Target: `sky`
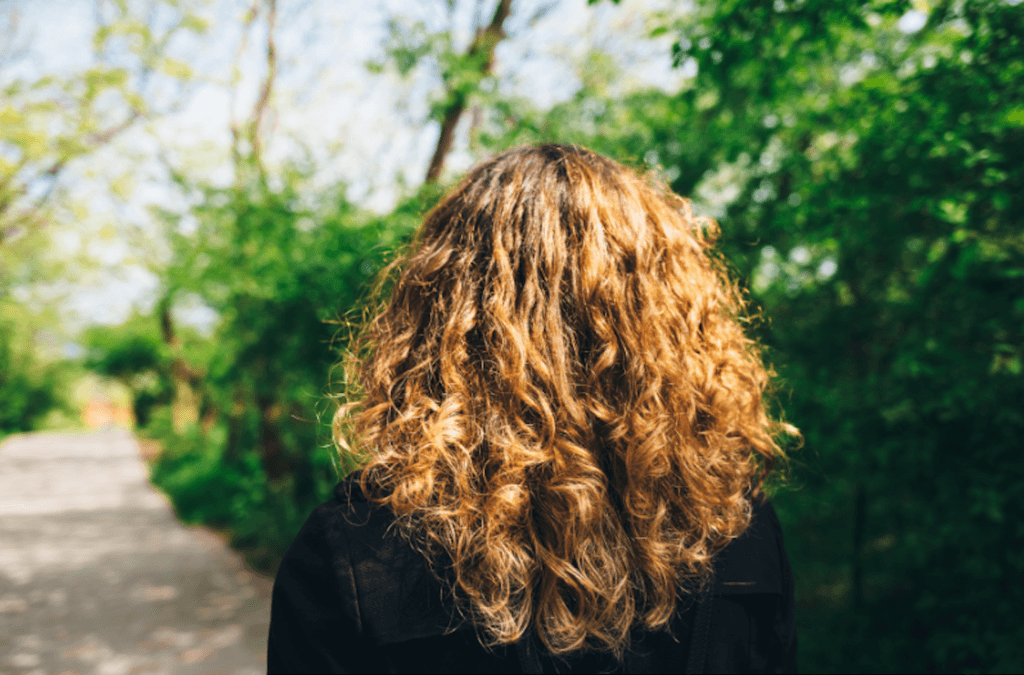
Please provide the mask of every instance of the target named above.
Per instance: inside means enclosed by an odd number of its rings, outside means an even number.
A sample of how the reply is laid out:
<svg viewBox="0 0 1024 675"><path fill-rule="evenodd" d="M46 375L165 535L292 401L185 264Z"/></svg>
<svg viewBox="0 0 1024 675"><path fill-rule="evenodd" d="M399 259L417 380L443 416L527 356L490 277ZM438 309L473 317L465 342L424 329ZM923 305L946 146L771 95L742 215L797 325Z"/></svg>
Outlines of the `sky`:
<svg viewBox="0 0 1024 675"><path fill-rule="evenodd" d="M149 92L157 114L97 152L73 164L62 178L66 215L51 227L52 255L56 259L75 260L70 277L19 289L16 296L28 303L52 305L70 335L88 324L120 324L135 311L148 311L160 291L154 271L165 255L151 211L154 206L185 214L189 205L172 185L164 161L200 180L223 185L231 182L230 124L250 111L263 75L264 28L259 23L242 50L242 18L249 3L234 0L212 0L194 4L209 26L204 35L171 42L171 51L195 73L187 88L153 86ZM403 78L391 69L375 75L365 65L382 57L389 19L450 32L457 47L470 42L475 21L489 19L495 0L455 0L451 12L445 0L279 0L277 40L279 67L265 157L272 170L307 153L316 167L314 185L348 184L348 195L365 208L386 213L400 196L396 185L415 186L421 181L437 139L438 125L428 119L430 97L438 87L437 69L425 62ZM507 26L508 37L498 46L494 71L502 92L528 98L535 107L546 108L570 97L580 86L577 65L592 48L609 53L622 72L620 90L653 86L677 91L692 72L671 68L667 39L649 40L646 19L652 11L682 4L666 0L632 0L588 6L585 0L515 0ZM90 62L96 0L0 0L0 11L16 11L20 18L17 37L26 48L26 57L0 70L0 80L71 74ZM458 173L476 162L463 132L448 159L447 170ZM197 302L179 309L179 320L208 329L215 317ZM187 232L190 222L186 215L180 227ZM238 62L238 78L233 80L233 65Z"/></svg>

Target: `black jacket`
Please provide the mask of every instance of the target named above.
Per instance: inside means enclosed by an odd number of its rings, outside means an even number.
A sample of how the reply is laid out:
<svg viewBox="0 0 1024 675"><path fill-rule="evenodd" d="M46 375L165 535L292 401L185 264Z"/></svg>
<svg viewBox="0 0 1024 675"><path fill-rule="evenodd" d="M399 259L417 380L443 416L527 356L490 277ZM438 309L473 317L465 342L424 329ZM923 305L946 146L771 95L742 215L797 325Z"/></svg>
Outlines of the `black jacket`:
<svg viewBox="0 0 1024 675"><path fill-rule="evenodd" d="M516 647L483 648L472 626L455 624L453 609L422 555L388 527L395 521L389 510L369 504L353 476L337 485L334 498L314 510L283 559L275 581L268 648L269 673L366 673L370 672L477 673L518 673L524 671ZM793 608L793 582L777 516L768 502L755 504L753 521L746 533L718 554L704 672L796 672L796 638ZM591 652L565 659L541 656L544 672L583 672L683 673L686 669L694 607L677 610L669 631L636 631L624 664L616 663L608 654Z"/></svg>

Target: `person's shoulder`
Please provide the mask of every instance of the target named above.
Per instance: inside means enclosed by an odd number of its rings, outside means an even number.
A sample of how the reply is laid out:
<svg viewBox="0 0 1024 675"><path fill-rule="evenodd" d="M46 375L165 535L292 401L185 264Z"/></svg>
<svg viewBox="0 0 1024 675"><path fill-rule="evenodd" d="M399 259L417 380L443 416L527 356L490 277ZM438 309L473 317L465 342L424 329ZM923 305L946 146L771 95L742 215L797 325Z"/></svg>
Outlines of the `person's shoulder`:
<svg viewBox="0 0 1024 675"><path fill-rule="evenodd" d="M357 470L340 481L333 489L332 498L314 509L311 519L319 520L324 526L342 530L350 535L359 533L364 539L373 535L382 540L396 520L390 510L375 503L365 494L361 486L361 471Z"/></svg>
<svg viewBox="0 0 1024 675"><path fill-rule="evenodd" d="M339 482L333 490L333 497L314 508L310 513L293 543L291 549L313 547L320 550L332 560L334 564L344 566L350 556L353 544L370 545L383 545L395 520L389 510L375 505L365 495L360 487L358 471Z"/></svg>
<svg viewBox="0 0 1024 675"><path fill-rule="evenodd" d="M313 509L296 539L296 545L304 541L316 544L340 572L350 569L357 573L372 559L380 574L411 564L418 565L422 556L417 557L407 537L403 536L390 509L375 503L364 492L361 486L361 471L356 471L342 480L333 488L333 497Z"/></svg>
<svg viewBox="0 0 1024 675"><path fill-rule="evenodd" d="M358 610L364 634L371 642L381 645L443 633L450 625L450 609L442 603L443 592L424 555L414 545L389 508L374 503L363 491L360 484L361 472L355 472L338 483L333 492L333 498L314 509L300 535L323 542L323 554L331 560L334 573L358 600Z"/></svg>
<svg viewBox="0 0 1024 675"><path fill-rule="evenodd" d="M766 497L752 499L752 514L750 524L743 534L725 547L716 566L716 591L725 594L748 593L783 593L784 552L780 523L773 507Z"/></svg>
<svg viewBox="0 0 1024 675"><path fill-rule="evenodd" d="M268 645L268 672L367 672L381 670L381 655L377 647L400 638L405 627L395 619L401 617L404 597L401 593L388 595L389 589L400 589L411 568L424 568L406 542L391 533L394 518L387 509L375 505L361 492L358 474L342 480L335 489L332 498L313 509L283 557L275 578Z"/></svg>

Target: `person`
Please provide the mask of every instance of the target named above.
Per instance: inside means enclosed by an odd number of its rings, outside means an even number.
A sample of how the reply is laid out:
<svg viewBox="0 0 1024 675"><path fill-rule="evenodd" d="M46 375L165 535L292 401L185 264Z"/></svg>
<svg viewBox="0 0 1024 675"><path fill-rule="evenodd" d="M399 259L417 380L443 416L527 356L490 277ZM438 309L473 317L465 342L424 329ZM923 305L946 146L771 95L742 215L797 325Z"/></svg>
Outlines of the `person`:
<svg viewBox="0 0 1024 675"><path fill-rule="evenodd" d="M782 457L781 438L798 430L768 415L764 396L771 379L756 343L744 334L745 300L713 248L717 224L694 216L689 204L652 178L579 146L546 144L509 150L477 165L426 217L407 250L381 274L381 307L353 342L345 370L353 387L333 422L340 452L362 467L337 485L333 499L314 510L281 562L273 590L268 653L268 672L777 672L797 670L793 583L778 519L762 488Z"/></svg>

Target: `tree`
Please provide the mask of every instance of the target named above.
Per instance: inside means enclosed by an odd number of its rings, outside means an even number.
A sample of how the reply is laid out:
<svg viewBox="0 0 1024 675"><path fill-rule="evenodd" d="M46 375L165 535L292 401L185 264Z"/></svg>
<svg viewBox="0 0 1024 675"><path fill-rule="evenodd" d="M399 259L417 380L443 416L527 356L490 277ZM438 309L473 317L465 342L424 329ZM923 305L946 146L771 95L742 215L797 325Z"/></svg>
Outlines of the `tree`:
<svg viewBox="0 0 1024 675"><path fill-rule="evenodd" d="M429 30L422 21L412 24L397 15L389 21L390 34L384 45L384 59L367 63L370 72L379 73L392 66L402 76L408 75L419 63L429 62L439 70L439 93L432 102L430 117L440 125L436 144L423 181L427 184L435 184L441 179L446 159L456 139L456 131L464 112L472 106L475 119L480 107L495 103L500 97L485 92L485 83L492 78L496 46L508 36L506 30L513 8L513 0L497 0L490 21L484 24L479 13L475 18L474 36L464 51L455 46L452 26L439 30ZM553 5L537 9L527 21L528 25L545 15ZM454 17L456 2L446 2L450 20ZM481 10L485 3L479 2L476 9Z"/></svg>
<svg viewBox="0 0 1024 675"><path fill-rule="evenodd" d="M1020 371L1024 253L1019 239L1024 175L1012 159L1024 151L1019 112L1024 93L1013 73L1024 71L1021 7L984 1L911 9L900 3L873 3L865 8L810 0L803 3L711 4L676 28L687 27L676 47L677 59L695 58L701 74L689 98L696 109L708 98L697 124L717 124L716 152L727 165L750 157L743 189L724 215L723 249L749 281L770 322L763 327L792 397L787 408L808 441L797 475L804 489L780 500L791 526L791 540L804 570L801 593L812 617L832 632L843 626L846 636L809 632L824 667L927 670L1008 669L1022 662L1020 626L1011 618L1021 596L1005 582L1017 575L1024 560L1005 545L1019 536L1019 485L1010 477L1023 468L1015 448L1024 420L1012 402L1024 395ZM685 188L685 166L676 184Z"/></svg>
<svg viewBox="0 0 1024 675"><path fill-rule="evenodd" d="M63 392L64 374L58 364L42 362L32 350L30 339L26 336L23 318L24 310L8 300L0 298L0 439L9 434L34 430L51 411L59 410L67 406L67 398Z"/></svg>
<svg viewBox="0 0 1024 675"><path fill-rule="evenodd" d="M166 446L154 466L154 480L170 495L181 518L229 529L234 543L247 550L251 563L272 569L310 510L328 497L340 474L327 436L328 378L338 358L338 341L344 339L344 326L388 250L412 229L422 203L415 196L386 218L371 216L352 205L342 187L317 193L308 187L309 174L291 166L267 168L261 150L269 140L264 121L274 105L276 62L274 0L255 0L245 18L245 31L266 22L266 68L251 113L231 124L235 182L229 187L214 187L174 173L183 200L194 205L187 213L160 212L172 258L161 272L162 298L148 323L162 336L163 371L173 393L148 430ZM175 305L186 296L197 299L218 316L212 335L207 340L184 339L174 320ZM196 228L185 233L178 225L183 217L191 218ZM108 363L117 355L109 352L95 363Z"/></svg>
<svg viewBox="0 0 1024 675"><path fill-rule="evenodd" d="M424 180L429 183L437 181L441 174L445 159L452 146L456 127L470 97L479 86L481 79L489 75L493 66L495 48L504 36L503 26L511 10L511 0L499 0L493 17L489 25L477 29L476 35L463 58L452 61L444 76L447 97L442 105L441 116L441 127L437 144Z"/></svg>
<svg viewBox="0 0 1024 675"><path fill-rule="evenodd" d="M86 350L84 366L88 369L101 375L115 379L127 388L130 393L135 424L143 428L150 424L154 410L159 406L170 404L172 398L171 357L161 338L159 328L145 317L135 317L124 325L115 327L95 326L88 328L80 338Z"/></svg>
<svg viewBox="0 0 1024 675"><path fill-rule="evenodd" d="M1024 153L1022 6L1002 2L849 4L807 0L799 2L703 2L678 15L655 17L655 33L675 35L674 61L698 74L678 97L643 91L620 101L599 100L591 90L545 114L520 115L525 124L491 123L491 138L497 145L539 139L571 140L658 171L722 223L720 247L763 313L758 330L781 376L780 401L807 441L794 456L791 487L776 495L797 577L804 667L814 670L1013 670L1024 661L1014 608L1023 600L1013 580L1024 564L1017 545L1021 519L1018 441L1024 420L1020 413L1024 256L1020 237L1022 173L1014 158Z"/></svg>
<svg viewBox="0 0 1024 675"><path fill-rule="evenodd" d="M32 59L31 43L22 29L18 7L11 7L0 20L5 39L0 46L0 275L0 302L5 320L0 332L0 407L3 411L0 429L26 431L43 421L49 411L64 404L58 369L36 353L33 327L39 328L45 321L26 310L11 294L15 287L51 277L54 265L45 254L50 242L50 225L59 220L60 184L68 169L162 110L153 104L152 89L155 85L186 82L190 76L186 67L171 56L173 42L179 35L202 32L203 23L185 2L155 0L151 2L99 2L95 6L96 25L92 35L92 58L82 69L62 74L44 73Z"/></svg>
<svg viewBox="0 0 1024 675"><path fill-rule="evenodd" d="M4 102L0 110L0 145L5 149L0 158L0 246L42 226L62 175L71 163L107 144L139 122L150 118L154 113L148 92L157 76L179 81L190 78L188 67L170 55L169 45L179 34L202 32L205 23L183 3L158 0L142 3L98 1L96 9L97 24L93 34L93 62L80 71L61 76L40 73L34 78L18 75L1 78ZM0 63L9 71L26 51L14 42L20 26L16 7L7 13L6 26L12 38L6 54L0 54Z"/></svg>

